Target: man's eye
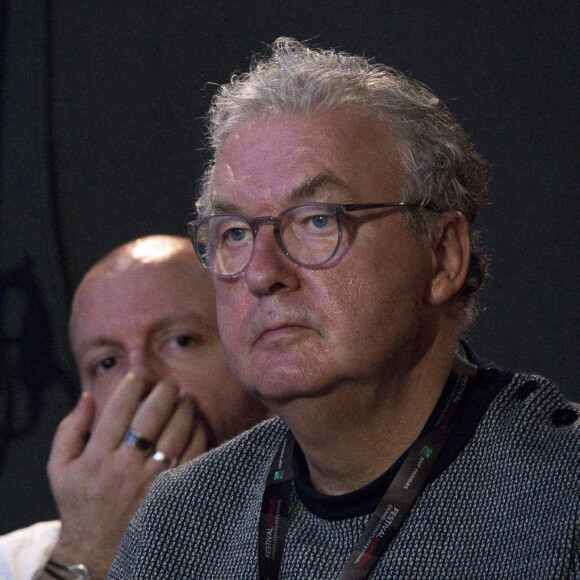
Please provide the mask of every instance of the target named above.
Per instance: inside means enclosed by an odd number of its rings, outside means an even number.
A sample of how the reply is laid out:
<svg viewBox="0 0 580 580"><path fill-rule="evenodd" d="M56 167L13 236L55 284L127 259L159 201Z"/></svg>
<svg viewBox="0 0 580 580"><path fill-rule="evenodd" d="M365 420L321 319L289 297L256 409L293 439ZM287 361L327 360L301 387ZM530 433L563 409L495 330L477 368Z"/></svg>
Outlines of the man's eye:
<svg viewBox="0 0 580 580"><path fill-rule="evenodd" d="M225 243L231 243L238 244L245 241L248 238L249 232L248 228L235 227L231 228L224 232L224 239Z"/></svg>
<svg viewBox="0 0 580 580"><path fill-rule="evenodd" d="M309 224L313 227L319 229L324 228L328 226L332 216L321 214L323 215L317 215L309 217Z"/></svg>
<svg viewBox="0 0 580 580"><path fill-rule="evenodd" d="M178 336L177 336L173 339L177 345L183 348L185 348L191 345L193 341L193 337L192 337L188 335L180 335Z"/></svg>
<svg viewBox="0 0 580 580"><path fill-rule="evenodd" d="M96 366L97 371L105 371L109 370L114 367L117 363L117 362L116 358L112 357L108 357L98 362Z"/></svg>
<svg viewBox="0 0 580 580"><path fill-rule="evenodd" d="M310 235L333 234L337 229L337 221L335 216L327 213L312 213L314 214L302 216L299 222L300 230L302 234Z"/></svg>

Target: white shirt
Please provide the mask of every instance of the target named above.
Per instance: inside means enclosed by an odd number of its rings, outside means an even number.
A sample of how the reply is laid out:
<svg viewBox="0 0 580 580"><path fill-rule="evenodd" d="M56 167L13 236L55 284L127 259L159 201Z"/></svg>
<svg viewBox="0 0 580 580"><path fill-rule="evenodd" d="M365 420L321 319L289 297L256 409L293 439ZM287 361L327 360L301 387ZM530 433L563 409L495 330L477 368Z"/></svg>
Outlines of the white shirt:
<svg viewBox="0 0 580 580"><path fill-rule="evenodd" d="M19 529L8 534L0 536L0 580L30 580L35 572L45 564L48 559L49 555L56 543L61 524L58 520L41 522L25 528Z"/></svg>

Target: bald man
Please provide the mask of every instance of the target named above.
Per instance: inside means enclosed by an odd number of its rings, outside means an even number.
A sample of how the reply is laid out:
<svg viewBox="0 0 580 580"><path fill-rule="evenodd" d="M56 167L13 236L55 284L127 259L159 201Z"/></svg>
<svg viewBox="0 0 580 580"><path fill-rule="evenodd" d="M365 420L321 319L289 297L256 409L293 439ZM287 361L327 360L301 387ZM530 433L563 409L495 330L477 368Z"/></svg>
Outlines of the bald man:
<svg viewBox="0 0 580 580"><path fill-rule="evenodd" d="M267 417L267 410L243 392L230 374L218 334L212 277L197 262L189 239L169 236L150 236L125 244L104 257L83 278L73 298L69 327L70 343L78 369L83 393L76 407L58 426L48 464L49 479L61 521L43 522L0 538L0 578L104 578L129 521L143 500L154 478L165 469L185 462L232 437Z"/></svg>

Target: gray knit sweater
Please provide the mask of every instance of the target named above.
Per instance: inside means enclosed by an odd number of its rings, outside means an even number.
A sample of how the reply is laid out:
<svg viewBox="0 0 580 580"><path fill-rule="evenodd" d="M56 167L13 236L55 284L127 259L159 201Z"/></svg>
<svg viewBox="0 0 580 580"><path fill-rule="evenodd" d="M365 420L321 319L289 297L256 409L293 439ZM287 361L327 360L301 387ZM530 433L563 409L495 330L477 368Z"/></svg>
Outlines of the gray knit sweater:
<svg viewBox="0 0 580 580"><path fill-rule="evenodd" d="M566 402L550 382L540 377L518 374L493 400L471 439L450 466L424 489L399 533L372 573L371 579L552 579L580 579L580 424L577 405ZM281 420L275 419L262 424L199 459L160 476L131 524L108 577L113 580L157 580L166 579L235 580L256 579L258 574L257 541L258 520L268 467L286 428ZM335 520L322 519L306 509L294 493L291 506L291 518L280 578L296 580L335 579L358 539L369 516Z"/></svg>

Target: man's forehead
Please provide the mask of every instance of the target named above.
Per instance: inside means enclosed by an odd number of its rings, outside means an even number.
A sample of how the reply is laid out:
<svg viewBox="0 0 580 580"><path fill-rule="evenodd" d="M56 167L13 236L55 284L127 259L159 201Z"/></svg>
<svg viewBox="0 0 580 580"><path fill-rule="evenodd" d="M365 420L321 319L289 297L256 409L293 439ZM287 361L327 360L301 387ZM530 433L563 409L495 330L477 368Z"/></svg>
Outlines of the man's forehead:
<svg viewBox="0 0 580 580"><path fill-rule="evenodd" d="M380 190L390 190L390 184L399 184L400 166L398 142L383 125L356 111L338 111L333 114L281 117L265 122L247 123L228 137L217 158L212 178L210 202L213 213L233 211L248 204L253 207L257 195L270 204L280 203L287 205L311 200L349 203L359 198L359 190L369 185L372 179L377 185L382 180L390 183L379 186ZM380 201L383 197L378 197L372 201Z"/></svg>
<svg viewBox="0 0 580 580"><path fill-rule="evenodd" d="M83 281L76 294L71 312L71 338L103 327L123 323L127 325L129 321L151 326L160 325L166 320L200 319L207 325L215 312L215 299L212 281L205 271L194 271L193 258L191 263L175 259L169 263L148 263L140 265L134 269L105 270Z"/></svg>
<svg viewBox="0 0 580 580"><path fill-rule="evenodd" d="M352 195L347 184L337 175L331 171L321 171L298 181L296 185L281 192L281 196L286 204L297 204L311 201L345 203L352 201ZM212 197L212 208L215 213L232 213L240 210L240 204L235 195L229 195L216 189Z"/></svg>
<svg viewBox="0 0 580 580"><path fill-rule="evenodd" d="M323 171L333 168L337 164L334 160L334 148L328 142L325 147L318 139L329 141L328 137L308 134L290 135L286 127L280 127L279 131L262 130L251 126L227 139L217 158L212 177L212 190L218 191L228 188L260 187L265 190L274 185L289 190L295 189L302 182ZM292 127L294 133L298 130Z"/></svg>

